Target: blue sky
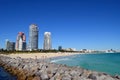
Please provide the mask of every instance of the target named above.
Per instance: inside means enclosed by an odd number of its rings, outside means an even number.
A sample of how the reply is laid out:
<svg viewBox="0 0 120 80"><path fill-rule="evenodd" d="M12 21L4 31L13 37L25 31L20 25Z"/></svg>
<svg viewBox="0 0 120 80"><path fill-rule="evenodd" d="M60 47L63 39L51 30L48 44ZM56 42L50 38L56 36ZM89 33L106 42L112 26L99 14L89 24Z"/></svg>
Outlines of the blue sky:
<svg viewBox="0 0 120 80"><path fill-rule="evenodd" d="M37 24L39 27L39 48L42 48L43 44L43 40L44 36L43 35L45 31L50 31L52 34L52 44L53 48L57 48L60 44L63 48L68 48L70 47L80 49L85 49L83 48L90 49L95 49L99 50L106 49L112 49L110 48L116 49L120 49L120 0L0 0L0 47L3 48L5 47L5 39L9 39L11 41L16 41L16 37L18 32L21 31L25 33L27 37L27 41L28 43L29 35L29 25L33 23Z"/></svg>

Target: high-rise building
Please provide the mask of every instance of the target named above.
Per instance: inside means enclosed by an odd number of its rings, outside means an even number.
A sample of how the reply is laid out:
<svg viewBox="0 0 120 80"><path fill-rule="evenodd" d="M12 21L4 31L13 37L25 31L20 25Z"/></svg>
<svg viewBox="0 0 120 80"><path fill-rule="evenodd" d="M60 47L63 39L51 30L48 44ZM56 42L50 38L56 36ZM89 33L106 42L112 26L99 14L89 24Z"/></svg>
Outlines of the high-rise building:
<svg viewBox="0 0 120 80"><path fill-rule="evenodd" d="M15 42L11 42L8 40L6 40L6 49L7 51L11 51L15 50Z"/></svg>
<svg viewBox="0 0 120 80"><path fill-rule="evenodd" d="M38 48L38 34L39 30L37 25L35 24L31 24L29 28L29 50L37 50Z"/></svg>
<svg viewBox="0 0 120 80"><path fill-rule="evenodd" d="M5 44L5 48L7 51L9 41L10 40L6 39Z"/></svg>
<svg viewBox="0 0 120 80"><path fill-rule="evenodd" d="M23 42L22 44L22 48L23 50L27 50L27 46L26 42Z"/></svg>
<svg viewBox="0 0 120 80"><path fill-rule="evenodd" d="M61 51L62 50L62 46L58 46L58 50Z"/></svg>
<svg viewBox="0 0 120 80"><path fill-rule="evenodd" d="M43 46L44 50L48 50L52 49L51 37L51 33L49 32L45 32L44 35L44 48Z"/></svg>
<svg viewBox="0 0 120 80"><path fill-rule="evenodd" d="M23 46L22 42L23 44L22 39L21 37L19 41L19 46L18 50L21 51L22 51L22 47Z"/></svg>
<svg viewBox="0 0 120 80"><path fill-rule="evenodd" d="M22 45L25 44L26 44L26 37L24 33L23 32L19 32L17 36L16 45L16 50L17 50L21 51L26 50L26 45Z"/></svg>

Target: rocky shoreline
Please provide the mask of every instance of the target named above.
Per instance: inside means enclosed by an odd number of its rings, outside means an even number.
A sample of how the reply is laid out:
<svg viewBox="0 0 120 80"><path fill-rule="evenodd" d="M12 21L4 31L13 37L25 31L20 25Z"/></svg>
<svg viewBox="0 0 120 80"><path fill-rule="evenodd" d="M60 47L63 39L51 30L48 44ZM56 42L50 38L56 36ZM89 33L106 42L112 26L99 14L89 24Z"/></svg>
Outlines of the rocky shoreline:
<svg viewBox="0 0 120 80"><path fill-rule="evenodd" d="M2 67L10 73L16 76L17 76L17 80L120 80L120 76L116 75L117 76L112 76L105 73L102 73L88 70L78 67L71 67L64 65L60 64L50 63L49 61L42 59L31 59L33 58L26 59L20 58L22 57L12 58L4 56L0 56L0 66Z"/></svg>

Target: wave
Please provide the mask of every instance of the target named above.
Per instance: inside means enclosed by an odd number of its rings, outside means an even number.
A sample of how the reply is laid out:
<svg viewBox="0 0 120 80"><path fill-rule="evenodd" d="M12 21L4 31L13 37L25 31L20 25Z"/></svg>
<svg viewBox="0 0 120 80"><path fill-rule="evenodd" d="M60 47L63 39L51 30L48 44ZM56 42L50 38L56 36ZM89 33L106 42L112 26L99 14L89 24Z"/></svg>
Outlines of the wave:
<svg viewBox="0 0 120 80"><path fill-rule="evenodd" d="M50 61L52 62L57 62L62 61L71 60L68 58L64 58L60 59L56 59Z"/></svg>

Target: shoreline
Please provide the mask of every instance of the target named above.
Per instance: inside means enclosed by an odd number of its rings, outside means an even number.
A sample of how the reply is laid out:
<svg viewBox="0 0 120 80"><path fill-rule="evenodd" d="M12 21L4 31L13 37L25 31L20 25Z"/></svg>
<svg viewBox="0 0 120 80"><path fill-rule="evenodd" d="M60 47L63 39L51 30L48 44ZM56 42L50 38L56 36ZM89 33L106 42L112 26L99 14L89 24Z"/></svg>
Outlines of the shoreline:
<svg viewBox="0 0 120 80"><path fill-rule="evenodd" d="M29 56L24 56L24 55L20 56L16 55L18 56L13 56L13 54L11 55L6 56L4 55L5 56L0 55L0 66L4 68L5 70L14 75L17 76L18 79L16 80L57 80L55 79L60 80L120 80L120 76L119 75L113 76L110 75L105 73L93 71L84 69L80 67L75 67L77 66L72 67L61 64L50 63L45 61L41 60L43 58L37 58L33 57L33 58ZM61 57L66 55L67 56L71 56L74 55L72 54L77 55L73 53L74 54L68 53L72 55L70 55L63 53L62 54L63 55L57 56L54 55L54 57ZM50 56L52 53L51 54L48 53ZM41 56L37 55L40 57L43 57ZM21 58L23 56L25 57L23 58ZM62 53L59 53L57 54L61 54ZM32 55L34 56L37 54ZM48 57L51 58L51 56ZM43 54L45 55L44 52ZM54 54L56 54L55 52Z"/></svg>
<svg viewBox="0 0 120 80"><path fill-rule="evenodd" d="M38 59L46 59L47 57L47 59L51 58L62 57L75 55L79 55L80 53L80 55L89 54L120 54L120 53L82 53L68 52L63 52L51 53L53 52L47 53L36 53L32 52L34 53L18 53L4 54L0 54L0 56L4 56L8 57L15 58L19 57L27 59L27 58Z"/></svg>
<svg viewBox="0 0 120 80"><path fill-rule="evenodd" d="M16 54L18 53L14 54L6 54L8 55L4 54L0 54L2 56L4 56L14 58L20 57L26 59L30 58L35 59L46 59L59 57L70 56L80 54L85 54L83 53L65 53L59 52L61 53L26 53Z"/></svg>

